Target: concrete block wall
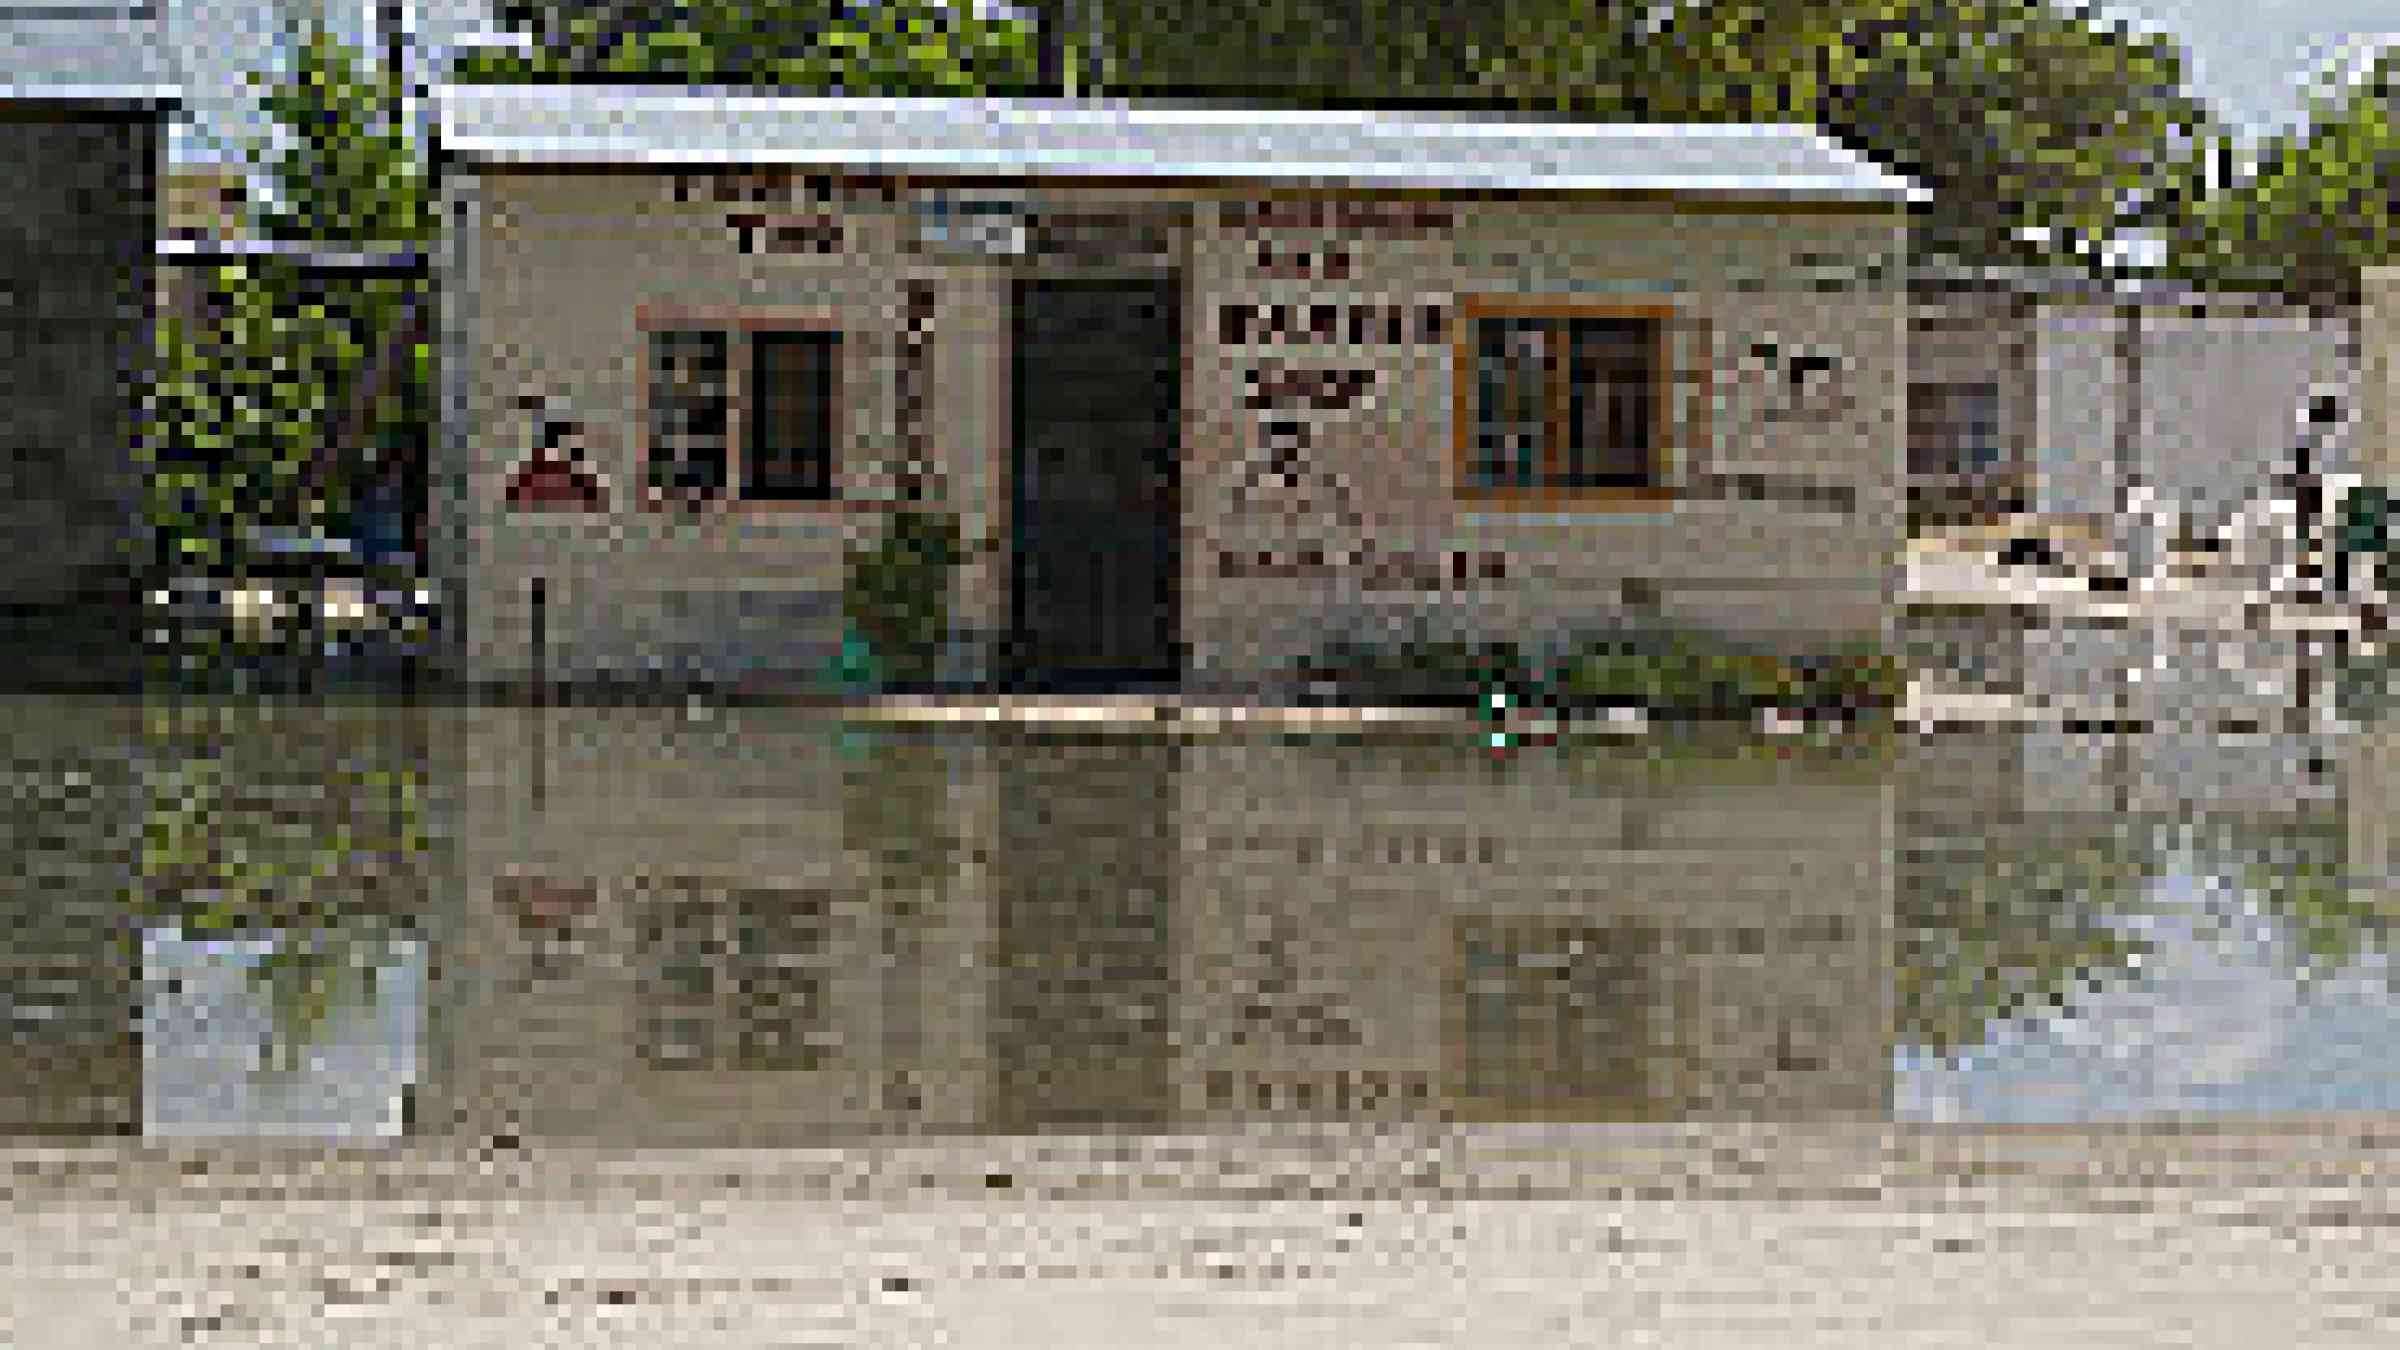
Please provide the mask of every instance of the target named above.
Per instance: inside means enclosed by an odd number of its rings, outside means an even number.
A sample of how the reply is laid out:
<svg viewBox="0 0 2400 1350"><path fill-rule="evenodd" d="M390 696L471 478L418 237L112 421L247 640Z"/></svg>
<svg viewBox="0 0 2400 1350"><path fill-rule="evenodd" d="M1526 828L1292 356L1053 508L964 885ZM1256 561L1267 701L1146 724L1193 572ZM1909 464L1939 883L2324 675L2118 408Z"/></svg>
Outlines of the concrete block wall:
<svg viewBox="0 0 2400 1350"><path fill-rule="evenodd" d="M155 115L52 116L21 112L0 120L0 165L8 165L9 193L0 211L0 603L54 605L111 584L124 596L123 550L139 504L135 448L141 372L150 357L161 123Z"/></svg>

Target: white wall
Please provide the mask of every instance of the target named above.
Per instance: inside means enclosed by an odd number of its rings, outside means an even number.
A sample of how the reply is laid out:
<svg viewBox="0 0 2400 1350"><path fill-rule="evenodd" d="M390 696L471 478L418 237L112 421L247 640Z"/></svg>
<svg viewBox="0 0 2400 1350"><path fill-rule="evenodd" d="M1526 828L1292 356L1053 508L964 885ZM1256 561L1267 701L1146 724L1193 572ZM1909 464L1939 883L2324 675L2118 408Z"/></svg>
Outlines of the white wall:
<svg viewBox="0 0 2400 1350"><path fill-rule="evenodd" d="M2220 517L2268 489L2287 465L2296 440L2297 414L2311 387L2321 383L2356 389L2354 364L2344 357L2345 332L2330 322L2289 314L2145 318L2141 347L2143 397L2140 424L2143 468L2153 485L2190 504L2206 519ZM2347 455L2348 436L2336 437L2328 457ZM2337 457L2321 469L2338 472L2348 466Z"/></svg>
<svg viewBox="0 0 2400 1350"><path fill-rule="evenodd" d="M2360 387L2346 320L2283 311L2194 310L2152 304L2141 313L2134 467L2151 486L2171 496L2202 521L2220 520L2242 503L2273 491L2296 442L2299 412L2310 389L2326 384L2353 396ZM2127 397L2121 363L2122 312L2097 302L2044 305L2035 321L2035 409L2030 449L2037 468L2034 509L2062 514L2111 513L2118 507L2117 436ZM2351 434L2333 436L2322 467L2329 472L2347 468Z"/></svg>
<svg viewBox="0 0 2400 1350"><path fill-rule="evenodd" d="M2029 457L2034 469L2031 505L2046 514L2093 514L2113 511L2117 504L2116 454L2122 396L2113 376L2120 330L2115 314L2095 307L2044 307L2034 321L2035 408Z"/></svg>

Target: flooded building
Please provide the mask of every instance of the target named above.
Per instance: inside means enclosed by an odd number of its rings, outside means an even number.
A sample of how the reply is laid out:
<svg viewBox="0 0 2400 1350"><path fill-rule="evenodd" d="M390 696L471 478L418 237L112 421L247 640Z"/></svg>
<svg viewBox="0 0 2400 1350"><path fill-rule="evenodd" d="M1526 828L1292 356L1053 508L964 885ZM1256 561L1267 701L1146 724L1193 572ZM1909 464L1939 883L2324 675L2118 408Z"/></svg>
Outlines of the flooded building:
<svg viewBox="0 0 2400 1350"><path fill-rule="evenodd" d="M818 100L611 88L449 88L437 100L447 175L446 433L433 508L457 665L468 677L658 673L716 678L817 672L840 638L845 555L910 510L954 513L969 553L954 582L952 673L967 677L1163 678L1241 688L1344 636L1379 637L1401 627L1541 641L1634 616L1746 633L1814 636L1875 631L1885 619L1898 540L1905 319L1899 276L1909 187L1805 128L1596 126L1435 117L1002 101Z"/></svg>

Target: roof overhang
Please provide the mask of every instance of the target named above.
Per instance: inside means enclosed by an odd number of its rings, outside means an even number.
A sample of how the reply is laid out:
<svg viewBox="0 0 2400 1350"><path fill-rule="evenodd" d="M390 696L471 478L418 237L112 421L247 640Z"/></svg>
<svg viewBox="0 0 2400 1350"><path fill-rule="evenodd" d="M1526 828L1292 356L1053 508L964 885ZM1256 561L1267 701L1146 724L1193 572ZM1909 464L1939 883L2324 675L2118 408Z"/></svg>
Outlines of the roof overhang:
<svg viewBox="0 0 2400 1350"><path fill-rule="evenodd" d="M22 84L0 83L0 103L81 108L170 111L184 103L184 95L180 85Z"/></svg>
<svg viewBox="0 0 2400 1350"><path fill-rule="evenodd" d="M605 85L446 85L435 93L437 133L444 153L471 165L541 167L790 166L854 173L959 178L1213 182L1377 190L1690 196L1897 207L1923 199L1923 190L1841 146L1812 126L1775 124L1590 124L1478 115L1163 106L1112 101L848 98L780 95L771 92Z"/></svg>

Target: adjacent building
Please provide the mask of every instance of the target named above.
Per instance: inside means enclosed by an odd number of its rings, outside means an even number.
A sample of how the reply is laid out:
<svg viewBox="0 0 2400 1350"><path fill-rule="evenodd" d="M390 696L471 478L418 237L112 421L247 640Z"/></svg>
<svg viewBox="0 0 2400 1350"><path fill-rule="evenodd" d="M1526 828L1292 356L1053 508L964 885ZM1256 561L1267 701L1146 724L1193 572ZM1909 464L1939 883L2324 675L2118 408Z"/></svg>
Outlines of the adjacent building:
<svg viewBox="0 0 2400 1350"><path fill-rule="evenodd" d="M165 76L154 11L144 4L13 5L0 14L0 163L8 166L9 192L0 212L0 604L21 611L126 594L124 546L137 509L136 439L141 370L149 355L154 286L151 256L158 225L158 184L166 123L178 95Z"/></svg>
<svg viewBox="0 0 2400 1350"><path fill-rule="evenodd" d="M1907 437L1910 491L1921 516L1942 519L2020 512L2095 522L2118 515L2137 485L2203 528L2219 526L2250 501L2278 493L2302 434L2301 415L2312 394L2330 394L2346 405L2356 396L2359 368L2357 314L2258 297L2205 292L2170 283L2111 286L2088 279L2038 275L1968 275L1926 271L1913 279ZM2346 409L2328 431L2309 433L2326 459L2315 472L2348 472L2355 425Z"/></svg>

